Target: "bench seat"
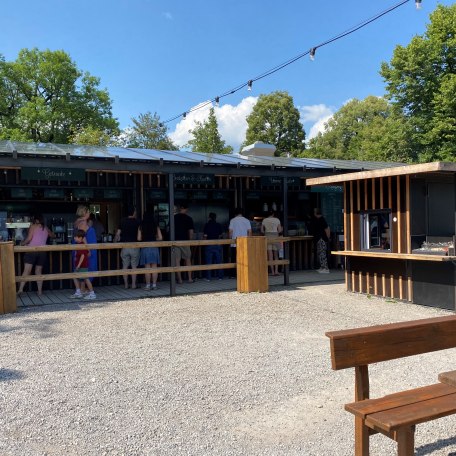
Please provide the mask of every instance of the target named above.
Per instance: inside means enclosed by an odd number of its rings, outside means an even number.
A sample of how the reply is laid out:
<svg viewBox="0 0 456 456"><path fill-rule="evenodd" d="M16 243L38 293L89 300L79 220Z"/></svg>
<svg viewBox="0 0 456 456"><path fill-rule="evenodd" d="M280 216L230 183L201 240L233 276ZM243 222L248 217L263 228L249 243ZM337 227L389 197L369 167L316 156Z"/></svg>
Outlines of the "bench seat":
<svg viewBox="0 0 456 456"><path fill-rule="evenodd" d="M425 422L456 413L456 388L442 383L439 383L427 386L388 395L381 398L363 400L351 403L345 405L345 409L361 419L365 420L365 425L374 430L384 433L389 433L403 427L410 426Z"/></svg>

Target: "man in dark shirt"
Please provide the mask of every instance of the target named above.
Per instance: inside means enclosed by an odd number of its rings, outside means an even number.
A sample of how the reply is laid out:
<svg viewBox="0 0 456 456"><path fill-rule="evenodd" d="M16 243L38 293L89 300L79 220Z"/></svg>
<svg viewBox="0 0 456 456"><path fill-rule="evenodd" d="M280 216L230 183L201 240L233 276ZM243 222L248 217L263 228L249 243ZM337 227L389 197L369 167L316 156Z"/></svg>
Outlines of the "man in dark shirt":
<svg viewBox="0 0 456 456"><path fill-rule="evenodd" d="M188 206L186 203L182 203L177 214L174 215L175 231L175 241L193 240L194 226L193 219L187 214ZM175 247L175 254L176 266L180 266L181 260L184 260L186 266L191 266L191 251L190 246L182 246L180 247ZM176 272L177 282L181 284L182 280L181 272ZM193 283L191 271L188 271L188 283Z"/></svg>
<svg viewBox="0 0 456 456"><path fill-rule="evenodd" d="M220 239L223 231L220 223L216 222L216 214L212 212L209 215L209 221L205 224L203 232L204 239L213 240ZM222 261L222 245L209 245L205 247L205 260L206 264L220 264ZM211 277L211 270L207 270L205 273L205 280L210 281ZM217 276L219 280L223 280L223 270L217 270Z"/></svg>
<svg viewBox="0 0 456 456"><path fill-rule="evenodd" d="M127 216L121 219L120 227L117 231L115 237L115 242L138 242L138 231L140 223L136 216L136 210L134 206L130 206L127 212ZM127 269L131 266L132 270L138 267L140 255L140 248L131 248L121 248L122 269ZM131 280L131 289L136 289L136 275L133 273ZM128 288L128 275L123 275L123 277L125 288Z"/></svg>

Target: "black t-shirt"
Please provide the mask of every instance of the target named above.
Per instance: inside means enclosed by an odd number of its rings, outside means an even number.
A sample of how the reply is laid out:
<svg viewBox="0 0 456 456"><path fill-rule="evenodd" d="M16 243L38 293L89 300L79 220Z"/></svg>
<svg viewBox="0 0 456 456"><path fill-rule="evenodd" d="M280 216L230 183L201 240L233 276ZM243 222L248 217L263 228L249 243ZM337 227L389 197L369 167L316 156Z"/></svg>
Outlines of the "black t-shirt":
<svg viewBox="0 0 456 456"><path fill-rule="evenodd" d="M328 225L324 217L323 216L321 217L313 217L311 224L310 231L313 236L315 241L322 239L325 241L329 241L325 231L328 226Z"/></svg>
<svg viewBox="0 0 456 456"><path fill-rule="evenodd" d="M121 242L137 242L137 237L138 229L140 222L135 218L126 217L121 220L120 228L121 232L120 238Z"/></svg>
<svg viewBox="0 0 456 456"><path fill-rule="evenodd" d="M189 240L189 230L193 230L194 226L193 219L185 213L179 213L174 215L175 229L175 240Z"/></svg>
<svg viewBox="0 0 456 456"><path fill-rule="evenodd" d="M213 220L210 220L205 224L204 229L204 233L207 237L208 240L212 240L219 239L222 234L222 228L221 224Z"/></svg>
<svg viewBox="0 0 456 456"><path fill-rule="evenodd" d="M147 242L149 242L156 241L157 231L157 225L154 218L151 216L146 215L144 219L141 224L142 240L142 241Z"/></svg>

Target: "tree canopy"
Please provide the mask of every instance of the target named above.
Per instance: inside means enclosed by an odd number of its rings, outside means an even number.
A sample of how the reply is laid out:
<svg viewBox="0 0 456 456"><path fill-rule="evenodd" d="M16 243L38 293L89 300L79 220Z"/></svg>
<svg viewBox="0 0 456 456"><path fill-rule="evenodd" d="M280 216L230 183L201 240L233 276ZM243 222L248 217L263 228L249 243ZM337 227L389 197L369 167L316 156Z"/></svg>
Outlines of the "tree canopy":
<svg viewBox="0 0 456 456"><path fill-rule="evenodd" d="M157 113L152 114L148 112L144 114L139 114L138 118L132 118L133 126L126 129L120 135L114 142L118 145L125 147L164 150L176 150L177 148L170 139L167 134L168 129L161 121Z"/></svg>
<svg viewBox="0 0 456 456"><path fill-rule="evenodd" d="M193 138L188 141L188 147L190 147L193 152L198 152L213 153L226 154L232 152L233 148L230 146L225 144L225 141L221 139L221 136L218 130L218 125L214 110L214 108L210 108L208 119L202 122L196 121L194 129L189 130L193 137Z"/></svg>
<svg viewBox="0 0 456 456"><path fill-rule="evenodd" d="M270 94L260 96L251 113L247 118L247 122L248 126L243 147L258 141L275 145L276 149L275 156L291 154L296 156L304 150L305 133L303 126L300 121L300 115L298 109L294 106L293 99L287 92L277 91Z"/></svg>
<svg viewBox="0 0 456 456"><path fill-rule="evenodd" d="M407 144L403 139L406 135L404 129L403 119L393 113L392 108L384 98L370 96L363 100L354 99L346 104L329 119L325 126L325 130L310 140L305 155L320 158L384 161L407 161L410 151Z"/></svg>
<svg viewBox="0 0 456 456"><path fill-rule="evenodd" d="M86 72L80 71L67 53L61 50L55 51L34 49L22 49L14 62L6 62L4 58L0 57L0 138L25 141L67 143L76 135L88 127L111 135L118 132L118 122L112 117L110 96L107 91L99 88L100 80Z"/></svg>
<svg viewBox="0 0 456 456"><path fill-rule="evenodd" d="M387 96L391 101L395 111L403 114L407 123L408 140L414 153L411 158L416 161L449 160L456 161L456 4L449 6L439 5L430 17L431 20L424 35L414 37L408 46L396 46L391 63L382 63L381 74L386 82Z"/></svg>

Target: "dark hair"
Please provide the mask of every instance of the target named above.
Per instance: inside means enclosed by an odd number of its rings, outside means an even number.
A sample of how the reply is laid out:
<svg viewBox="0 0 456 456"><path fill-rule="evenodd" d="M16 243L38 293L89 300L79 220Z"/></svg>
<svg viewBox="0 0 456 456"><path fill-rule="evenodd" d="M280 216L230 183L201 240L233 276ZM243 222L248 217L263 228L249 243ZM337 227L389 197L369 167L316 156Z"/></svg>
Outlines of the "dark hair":
<svg viewBox="0 0 456 456"><path fill-rule="evenodd" d="M188 209L189 205L187 201L184 201L180 203L179 206L180 209Z"/></svg>
<svg viewBox="0 0 456 456"><path fill-rule="evenodd" d="M33 216L33 222L37 221L42 225L44 226L44 219L42 215L40 214L36 214L34 215Z"/></svg>
<svg viewBox="0 0 456 456"><path fill-rule="evenodd" d="M136 210L136 207L133 205L128 205L127 210L127 216L133 216Z"/></svg>
<svg viewBox="0 0 456 456"><path fill-rule="evenodd" d="M86 234L84 230L79 229L74 232L74 237L78 237L83 238L87 235Z"/></svg>
<svg viewBox="0 0 456 456"><path fill-rule="evenodd" d="M213 220L214 221L215 221L217 216L216 217L216 213L212 212L210 212L209 215L209 219Z"/></svg>
<svg viewBox="0 0 456 456"><path fill-rule="evenodd" d="M142 240L147 242L148 241L155 241L157 234L157 224L152 212L146 211L143 216L143 219L140 226L142 235Z"/></svg>
<svg viewBox="0 0 456 456"><path fill-rule="evenodd" d="M235 214L236 215L243 214L243 209L239 207L237 208L236 208L234 212Z"/></svg>
<svg viewBox="0 0 456 456"><path fill-rule="evenodd" d="M320 208L314 208L314 215L322 215L322 213Z"/></svg>

